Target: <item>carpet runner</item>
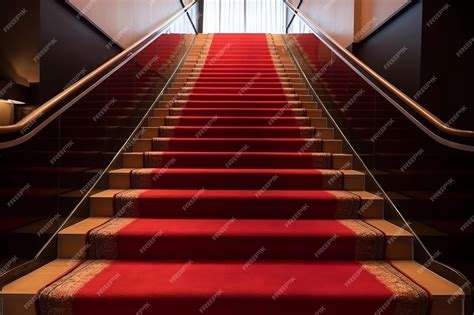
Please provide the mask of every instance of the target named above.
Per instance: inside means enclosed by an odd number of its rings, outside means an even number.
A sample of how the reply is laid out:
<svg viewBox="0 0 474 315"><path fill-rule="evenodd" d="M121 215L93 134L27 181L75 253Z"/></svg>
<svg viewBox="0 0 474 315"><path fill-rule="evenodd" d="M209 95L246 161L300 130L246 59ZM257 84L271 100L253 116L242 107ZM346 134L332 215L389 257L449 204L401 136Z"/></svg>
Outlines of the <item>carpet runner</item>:
<svg viewBox="0 0 474 315"><path fill-rule="evenodd" d="M297 91L285 77L285 70L272 37L262 34L216 34L202 47L196 63L189 73L191 79L168 104L169 113L152 142L152 150L140 153L144 167L129 170L129 189L116 193L114 200L114 217L87 234L87 259L40 292L37 304L41 314L159 314L167 315L210 314L228 315L241 314L427 314L430 294L383 259L386 237L383 232L361 219L360 211L363 206L360 196L345 189L345 172L333 167L333 153L324 151L323 140L318 135L318 126L312 126Z"/></svg>

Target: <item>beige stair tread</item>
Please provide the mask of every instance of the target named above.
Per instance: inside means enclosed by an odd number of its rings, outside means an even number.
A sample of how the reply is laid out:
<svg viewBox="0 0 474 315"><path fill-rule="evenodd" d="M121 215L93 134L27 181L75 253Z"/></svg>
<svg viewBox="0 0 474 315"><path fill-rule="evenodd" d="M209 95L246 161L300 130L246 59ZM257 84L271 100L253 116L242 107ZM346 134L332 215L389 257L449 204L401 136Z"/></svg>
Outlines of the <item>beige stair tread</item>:
<svg viewBox="0 0 474 315"><path fill-rule="evenodd" d="M380 230L382 230L387 237L396 236L402 237L406 237L407 236L412 237L412 234L404 229L390 222L385 220L373 219L367 219L366 222L376 227Z"/></svg>
<svg viewBox="0 0 474 315"><path fill-rule="evenodd" d="M408 232L404 229L385 220L379 219L366 219L365 222L375 227L386 235L385 254L386 259L402 259L406 260L413 259L414 242L414 238L412 234Z"/></svg>
<svg viewBox="0 0 474 315"><path fill-rule="evenodd" d="M410 260L392 260L391 263L409 277L432 294L432 298L431 315L464 314L464 306L465 296L461 288L455 284L438 275L417 262Z"/></svg>
<svg viewBox="0 0 474 315"><path fill-rule="evenodd" d="M122 189L109 189L98 193L91 195L90 202L90 215L94 217L98 217L102 216L109 217L113 215L113 210L114 206L113 204L115 195L123 191Z"/></svg>
<svg viewBox="0 0 474 315"><path fill-rule="evenodd" d="M121 192L124 190L118 189L108 189L103 191L102 191L98 193L92 195L91 197L96 198L105 198L114 197L115 195L116 194Z"/></svg>
<svg viewBox="0 0 474 315"><path fill-rule="evenodd" d="M80 261L76 261L68 259L56 259L24 276L4 286L2 290L2 294L35 294L42 288L62 275L75 266Z"/></svg>
<svg viewBox="0 0 474 315"><path fill-rule="evenodd" d="M382 199L384 198L379 195L366 191L353 191L353 193L355 193L361 197L363 199L367 199L384 200Z"/></svg>
<svg viewBox="0 0 474 315"><path fill-rule="evenodd" d="M384 199L377 195L366 191L362 191L351 191L351 193L358 195L361 199L362 203L360 213L361 217L367 219L373 219L375 218L380 219L384 218Z"/></svg>
<svg viewBox="0 0 474 315"><path fill-rule="evenodd" d="M415 231L417 235L421 236L434 237L442 236L446 236L447 234L442 232L437 229L425 224L418 221L410 221L409 223L411 228ZM399 224L401 223L396 223Z"/></svg>
<svg viewBox="0 0 474 315"><path fill-rule="evenodd" d="M61 235L68 234L72 235L77 234L82 234L86 233L92 229L110 220L110 217L91 217L83 220L66 228L65 228L58 233Z"/></svg>
<svg viewBox="0 0 474 315"><path fill-rule="evenodd" d="M68 227L64 229L59 232L58 245L58 257L62 259L67 258L80 259L86 257L88 247L87 246L87 236L89 231L93 229L110 220L110 218L102 217L90 217Z"/></svg>
<svg viewBox="0 0 474 315"><path fill-rule="evenodd" d="M435 273L415 261L411 260L394 260L390 262L396 267L418 283L423 286L429 288L431 292L435 295L449 297L453 295L460 296L465 295L459 291L460 287Z"/></svg>

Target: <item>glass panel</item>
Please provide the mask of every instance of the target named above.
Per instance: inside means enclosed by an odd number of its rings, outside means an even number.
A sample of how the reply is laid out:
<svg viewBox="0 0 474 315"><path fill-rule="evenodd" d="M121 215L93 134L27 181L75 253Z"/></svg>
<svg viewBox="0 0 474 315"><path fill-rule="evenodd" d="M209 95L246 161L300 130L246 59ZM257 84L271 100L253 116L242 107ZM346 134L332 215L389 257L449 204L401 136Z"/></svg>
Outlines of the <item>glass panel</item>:
<svg viewBox="0 0 474 315"><path fill-rule="evenodd" d="M468 249L474 235L474 221L472 206L473 186L472 184L474 153L449 148L436 142L413 123L390 103L348 66L311 32L296 18L286 39L289 46L321 100L351 144L393 202L398 210L427 247L433 258L459 270L472 281L474 281L474 252ZM396 212L388 212L388 219L400 226L404 226ZM377 186L371 191L377 194Z"/></svg>
<svg viewBox="0 0 474 315"><path fill-rule="evenodd" d="M137 125L151 106L190 46L195 35L188 17L183 13L165 32L109 77L95 87L90 92L62 114L31 139L23 144L10 148L0 150L0 162L2 176L0 198L0 275L22 262L31 260L89 191L120 149L131 135ZM192 8L190 16L197 16L196 9ZM82 216L87 216L89 211L83 211Z"/></svg>

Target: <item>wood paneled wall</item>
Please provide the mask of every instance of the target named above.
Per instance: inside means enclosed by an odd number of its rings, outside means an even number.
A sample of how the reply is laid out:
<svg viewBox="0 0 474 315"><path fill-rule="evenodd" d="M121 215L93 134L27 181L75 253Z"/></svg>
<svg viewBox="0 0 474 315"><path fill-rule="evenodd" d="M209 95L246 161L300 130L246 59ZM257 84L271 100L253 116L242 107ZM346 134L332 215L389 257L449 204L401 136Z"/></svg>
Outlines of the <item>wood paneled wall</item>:
<svg viewBox="0 0 474 315"><path fill-rule="evenodd" d="M83 15L103 31L107 35L124 48L129 46L157 27L182 8L179 0L80 0L68 0L70 4L80 10L79 14ZM189 0L184 2L189 4Z"/></svg>
<svg viewBox="0 0 474 315"><path fill-rule="evenodd" d="M354 20L355 24L354 31L354 42L358 42L362 40L373 32L412 1L410 0L355 0L355 16Z"/></svg>
<svg viewBox="0 0 474 315"><path fill-rule="evenodd" d="M410 0L304 0L301 10L342 45L346 47L350 45L354 42L358 42L369 35L388 20L395 14L412 1ZM293 0L292 2L297 5L300 0Z"/></svg>

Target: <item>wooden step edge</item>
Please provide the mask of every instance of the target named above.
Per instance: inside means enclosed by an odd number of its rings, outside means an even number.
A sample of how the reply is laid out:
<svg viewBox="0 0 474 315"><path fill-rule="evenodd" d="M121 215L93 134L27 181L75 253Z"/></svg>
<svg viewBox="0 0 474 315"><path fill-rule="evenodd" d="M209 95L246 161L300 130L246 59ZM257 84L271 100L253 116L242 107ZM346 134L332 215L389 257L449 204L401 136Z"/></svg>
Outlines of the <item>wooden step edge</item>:
<svg viewBox="0 0 474 315"><path fill-rule="evenodd" d="M87 218L60 231L58 237L58 258L61 259L75 259L74 260L86 258L88 249L87 242L87 236L90 231L110 220L110 217L96 217Z"/></svg>
<svg viewBox="0 0 474 315"><path fill-rule="evenodd" d="M332 168L335 169L340 169L344 167L346 165L352 165L353 161L353 157L352 154L351 154L335 153L337 154L332 154Z"/></svg>
<svg viewBox="0 0 474 315"><path fill-rule="evenodd" d="M320 109L310 108L312 109L306 109L306 112L307 116L311 118L322 117L322 110Z"/></svg>
<svg viewBox="0 0 474 315"><path fill-rule="evenodd" d="M133 168L123 168L119 169L113 170L109 172L109 187L113 189L130 189L131 185L131 178L130 173L135 169Z"/></svg>
<svg viewBox="0 0 474 315"><path fill-rule="evenodd" d="M143 168L144 164L144 152L126 152L124 153L123 154L123 167L126 168Z"/></svg>
<svg viewBox="0 0 474 315"><path fill-rule="evenodd" d="M465 314L464 305L466 297L462 288L442 277L430 270L425 266L429 261L423 265L412 260L391 260L390 263L415 282L427 290L432 294L431 299L430 315L454 315Z"/></svg>
<svg viewBox="0 0 474 315"><path fill-rule="evenodd" d="M328 121L326 117L311 117L310 120L310 125L316 127L327 127L328 123Z"/></svg>
<svg viewBox="0 0 474 315"><path fill-rule="evenodd" d="M113 216L114 210L113 212L114 206L114 199L115 195L123 191L123 189L110 189L91 195L90 200L90 213L91 217L109 217Z"/></svg>
<svg viewBox="0 0 474 315"><path fill-rule="evenodd" d="M341 170L343 177L344 190L348 190L363 191L365 190L365 174L361 172L354 170L346 169L348 170Z"/></svg>
<svg viewBox="0 0 474 315"><path fill-rule="evenodd" d="M323 139L322 144L322 148L321 152L332 153L342 153L342 142L341 140L333 139Z"/></svg>
<svg viewBox="0 0 474 315"><path fill-rule="evenodd" d="M361 200L361 206L359 210L359 216L363 219L384 219L384 199L380 195L376 194L366 191L349 191L358 196Z"/></svg>
<svg viewBox="0 0 474 315"><path fill-rule="evenodd" d="M170 109L168 108L154 108L153 113L153 117L164 117L169 115L170 113Z"/></svg>
<svg viewBox="0 0 474 315"><path fill-rule="evenodd" d="M410 233L404 229L393 224L388 221L381 219L366 219L364 221L384 233L385 237L385 259L394 260L409 260L413 259L414 255L414 236Z"/></svg>
<svg viewBox="0 0 474 315"><path fill-rule="evenodd" d="M3 287L0 296L3 301L3 314L8 315L37 315L35 304L38 298L37 293L44 287L66 273L80 262L76 260L66 259L57 259L10 283Z"/></svg>
<svg viewBox="0 0 474 315"><path fill-rule="evenodd" d="M301 101L302 108L306 109L307 110L313 110L318 109L316 110L321 110L320 107L317 102L312 99L311 100L303 101Z"/></svg>
<svg viewBox="0 0 474 315"><path fill-rule="evenodd" d="M316 137L319 138L326 140L334 139L334 128L315 126L314 125L316 133Z"/></svg>

